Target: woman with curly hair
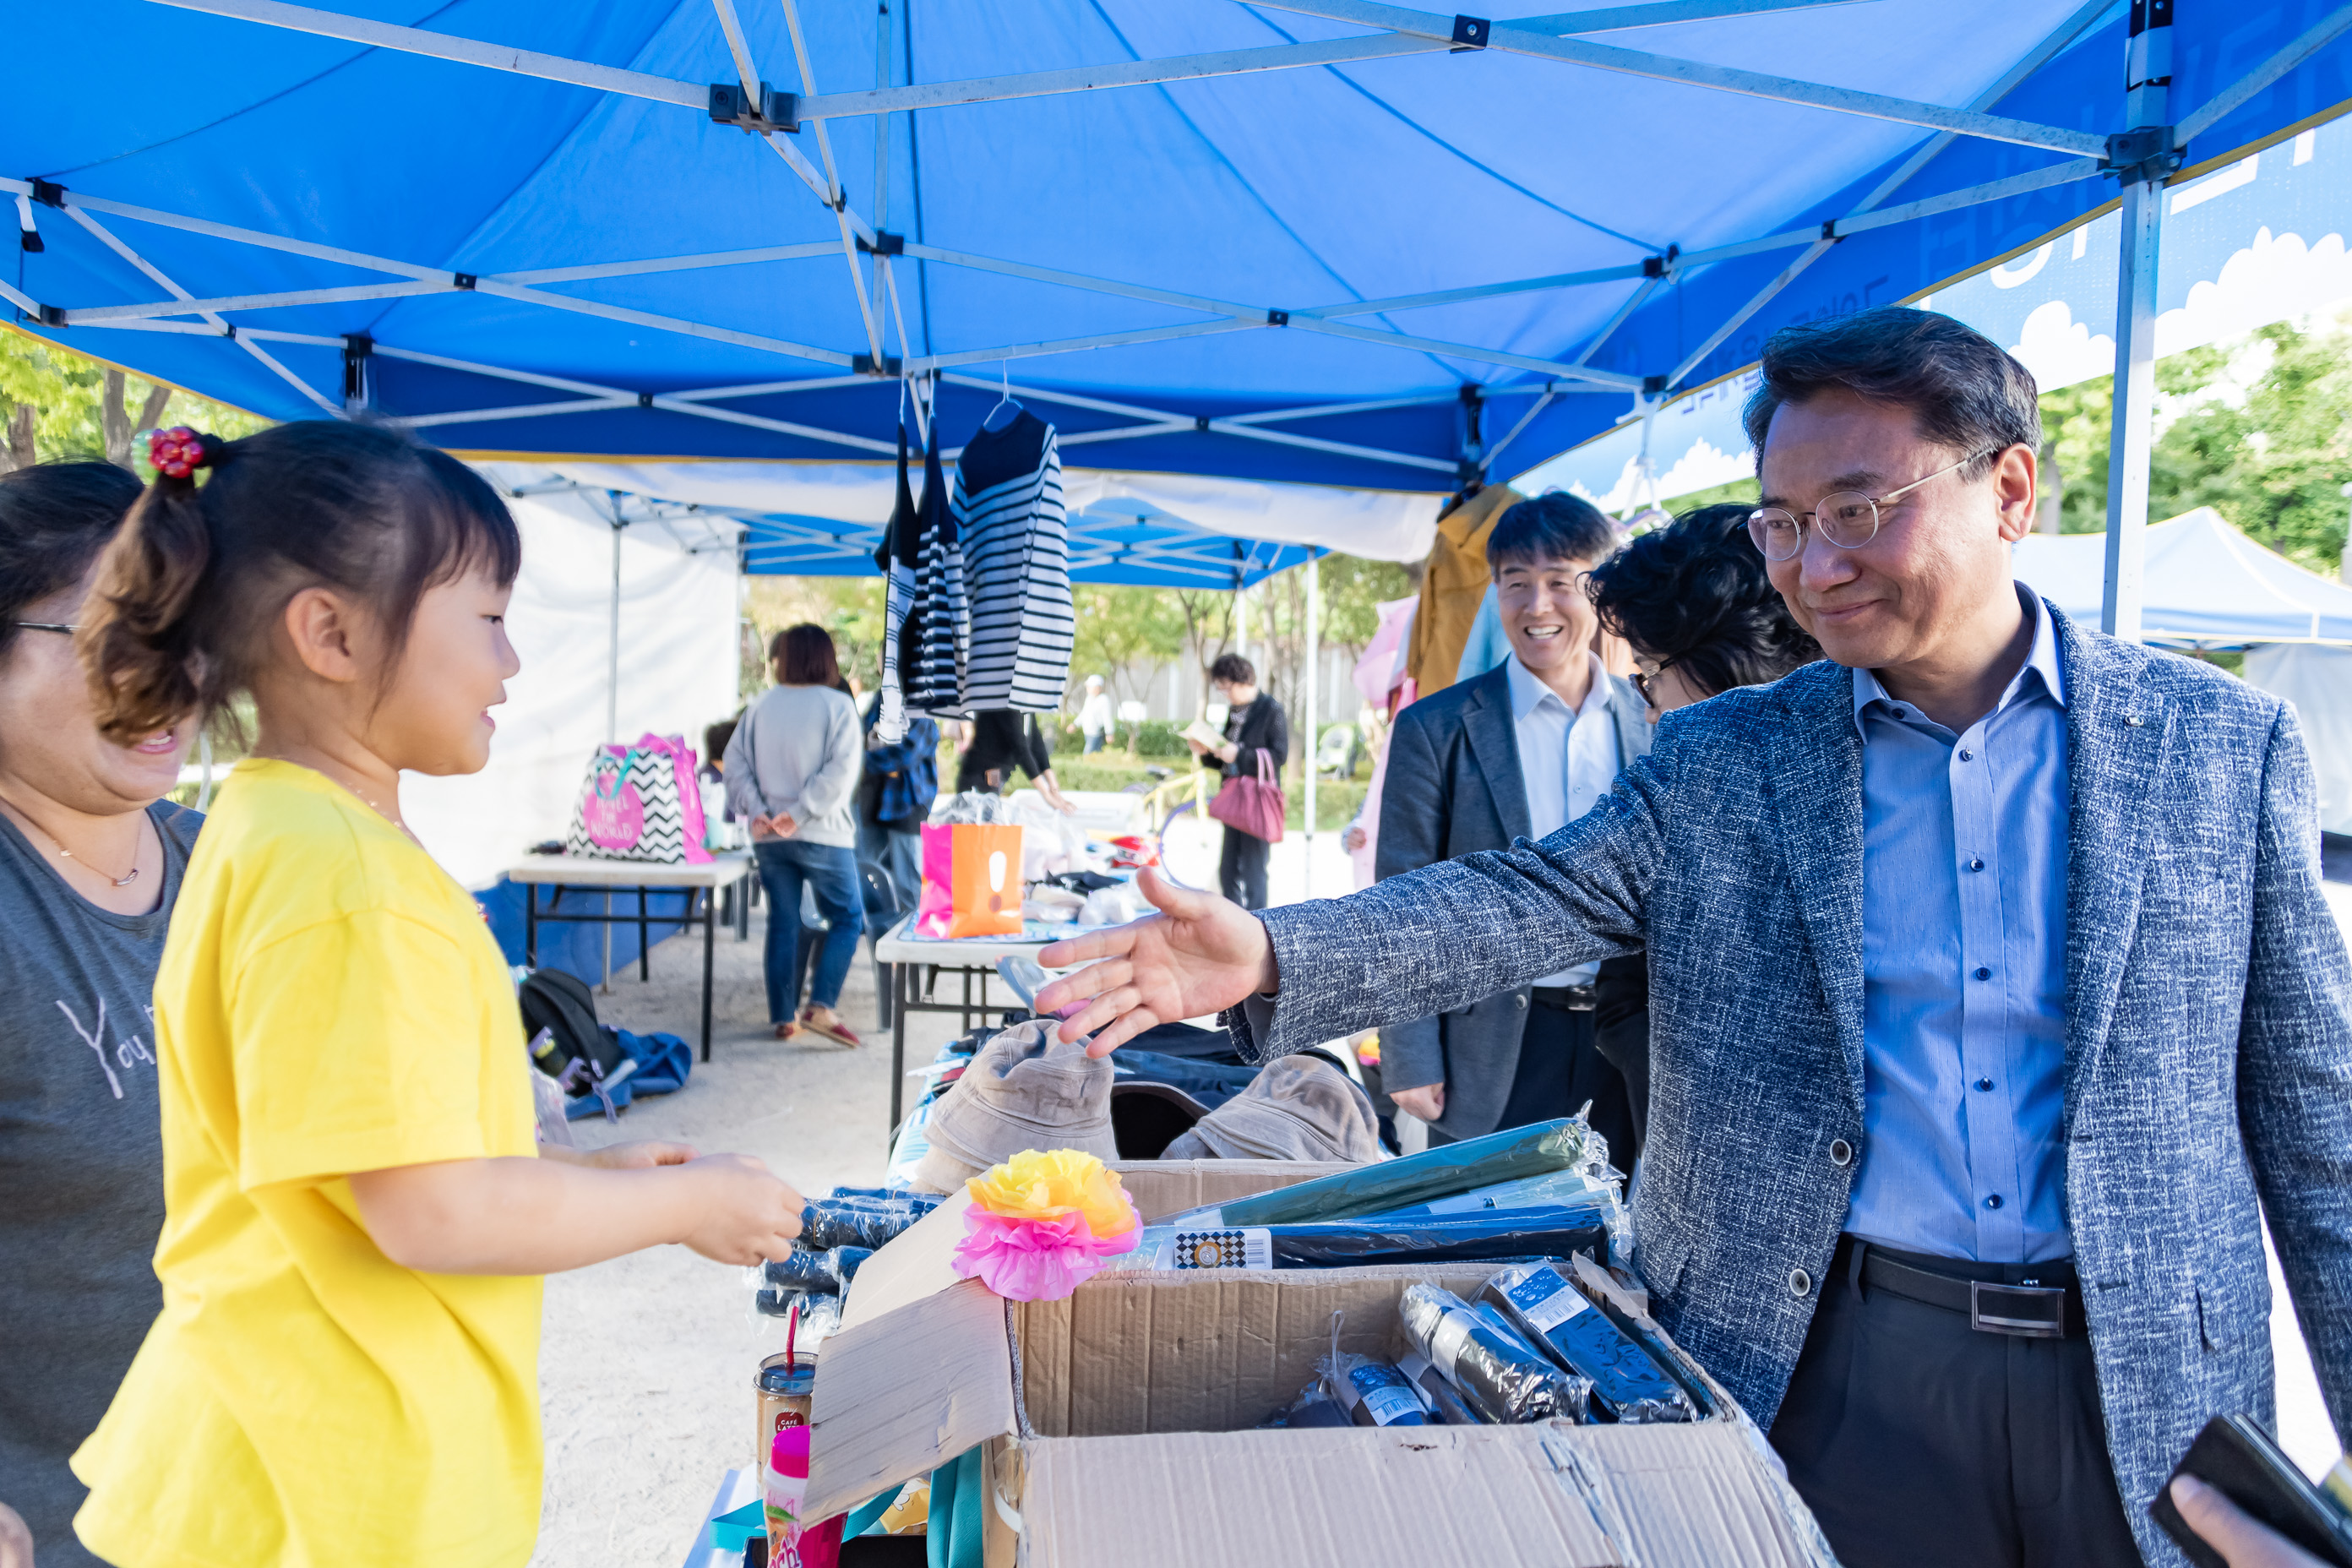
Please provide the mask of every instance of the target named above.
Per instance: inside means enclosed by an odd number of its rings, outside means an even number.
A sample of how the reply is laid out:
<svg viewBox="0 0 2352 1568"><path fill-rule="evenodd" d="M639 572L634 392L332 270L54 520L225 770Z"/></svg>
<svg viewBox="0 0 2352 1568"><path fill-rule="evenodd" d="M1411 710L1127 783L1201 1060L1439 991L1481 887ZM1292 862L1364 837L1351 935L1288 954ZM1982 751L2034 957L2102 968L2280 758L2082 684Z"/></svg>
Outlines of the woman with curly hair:
<svg viewBox="0 0 2352 1568"><path fill-rule="evenodd" d="M1664 529L1638 537L1591 573L1588 584L1602 626L1630 643L1640 672L1633 682L1651 705L1651 718L1736 687L1765 684L1823 656L1818 643L1798 625L1766 576L1765 563L1748 533L1748 505L1725 502L1684 512Z"/></svg>
<svg viewBox="0 0 2352 1568"><path fill-rule="evenodd" d="M1769 683L1823 656L1818 643L1796 623L1766 575L1765 563L1748 532L1748 505L1727 502L1685 511L1663 529L1636 538L1591 573L1586 582L1601 626L1630 644L1638 668L1632 681L1649 705L1649 720L1736 687ZM1646 1140L1649 1073L1648 969L1645 953L1604 961L1596 978L1595 1045L1625 1079L1638 1140Z"/></svg>

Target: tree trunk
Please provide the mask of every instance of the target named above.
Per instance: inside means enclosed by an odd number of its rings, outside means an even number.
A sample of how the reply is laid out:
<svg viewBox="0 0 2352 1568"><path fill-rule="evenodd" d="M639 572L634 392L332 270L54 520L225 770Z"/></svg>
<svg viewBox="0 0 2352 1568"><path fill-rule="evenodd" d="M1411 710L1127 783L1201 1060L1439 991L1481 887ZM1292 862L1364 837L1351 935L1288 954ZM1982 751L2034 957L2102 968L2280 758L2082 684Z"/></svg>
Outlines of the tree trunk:
<svg viewBox="0 0 2352 1568"><path fill-rule="evenodd" d="M137 433L159 428L173 393L172 387L160 384L151 384L133 433L135 441Z"/></svg>
<svg viewBox="0 0 2352 1568"><path fill-rule="evenodd" d="M131 433L129 416L123 406L127 377L121 370L109 369L102 373L100 409L103 449L107 460L119 466L129 467Z"/></svg>
<svg viewBox="0 0 2352 1568"><path fill-rule="evenodd" d="M33 466L36 460L35 436L37 411L32 405L12 404L6 425L5 450L0 450L0 472Z"/></svg>

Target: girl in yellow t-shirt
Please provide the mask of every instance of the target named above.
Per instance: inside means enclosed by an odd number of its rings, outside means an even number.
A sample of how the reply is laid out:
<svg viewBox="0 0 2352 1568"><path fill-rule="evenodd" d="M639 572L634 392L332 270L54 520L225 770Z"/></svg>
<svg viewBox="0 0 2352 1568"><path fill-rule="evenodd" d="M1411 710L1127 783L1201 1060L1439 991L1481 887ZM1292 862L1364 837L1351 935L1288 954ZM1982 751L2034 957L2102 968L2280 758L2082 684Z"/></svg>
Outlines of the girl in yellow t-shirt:
<svg viewBox="0 0 2352 1568"><path fill-rule="evenodd" d="M164 1306L103 1421L72 1462L91 1490L75 1527L91 1551L123 1568L520 1566L531 1555L541 1505L541 1448L536 1375L541 1275L673 1241L730 1264L782 1256L798 1227L799 1196L753 1158L637 1143L584 1157L537 1144L519 1014L502 959L470 898L434 865L400 821L399 773L465 773L483 767L504 682L520 668L501 623L521 551L517 528L493 489L455 459L383 428L311 421L227 443L178 430L152 439L158 475L109 551L79 637L103 731L135 738L250 697L257 744L223 786L188 868L154 988L167 1215L155 1258Z"/></svg>

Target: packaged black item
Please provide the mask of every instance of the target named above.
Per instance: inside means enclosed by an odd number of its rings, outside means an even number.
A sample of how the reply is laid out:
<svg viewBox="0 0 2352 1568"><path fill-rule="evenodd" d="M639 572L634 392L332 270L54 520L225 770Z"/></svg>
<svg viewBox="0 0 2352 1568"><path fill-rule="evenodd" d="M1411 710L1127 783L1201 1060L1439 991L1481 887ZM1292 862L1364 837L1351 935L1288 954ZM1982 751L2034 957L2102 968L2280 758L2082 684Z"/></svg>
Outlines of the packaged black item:
<svg viewBox="0 0 2352 1568"><path fill-rule="evenodd" d="M762 1277L768 1285L787 1289L807 1289L835 1295L848 1284L866 1259L873 1255L872 1248L844 1247L823 1251L812 1250L796 1243L785 1258L769 1260L763 1265Z"/></svg>
<svg viewBox="0 0 2352 1568"><path fill-rule="evenodd" d="M1537 1349L1489 1306L1470 1306L1450 1291L1429 1284L1414 1284L1406 1289L1400 1304L1400 1316L1412 1347L1450 1382L1481 1419L1495 1424L1522 1424L1562 1416L1580 1419L1589 1400L1590 1381L1567 1373Z"/></svg>
<svg viewBox="0 0 2352 1568"><path fill-rule="evenodd" d="M1318 1365L1323 1388L1354 1425L1371 1426L1435 1425L1417 1388L1396 1366L1356 1353L1326 1358Z"/></svg>
<svg viewBox="0 0 2352 1568"><path fill-rule="evenodd" d="M1588 1252L1604 1265L1610 1258L1606 1218L1600 1208L1550 1208L1519 1211L1490 1211L1380 1222L1369 1219L1260 1226L1202 1228L1172 1227L1154 1260L1155 1267L1175 1269L1222 1268L1317 1268L1389 1264L1523 1259Z"/></svg>
<svg viewBox="0 0 2352 1568"><path fill-rule="evenodd" d="M1546 1262L1507 1268L1489 1280L1481 1294L1481 1304L1494 1307L1540 1344L1566 1368L1591 1381L1597 1417L1633 1424L1688 1422L1698 1418L1689 1396L1642 1346L1594 1303L1558 1264Z"/></svg>
<svg viewBox="0 0 2352 1568"><path fill-rule="evenodd" d="M1213 1211L1197 1211L1204 1223L1230 1227L1260 1226L1331 1220L1402 1207L1517 1178L1578 1166L1586 1157L1589 1131L1580 1118L1569 1118L1499 1131L1397 1159L1362 1166L1220 1205Z"/></svg>
<svg viewBox="0 0 2352 1568"><path fill-rule="evenodd" d="M1408 1352L1397 1363L1399 1372L1413 1384L1438 1424L1452 1426L1471 1426L1482 1424L1482 1418L1466 1404L1458 1391L1440 1374L1425 1357L1417 1352Z"/></svg>
<svg viewBox="0 0 2352 1568"><path fill-rule="evenodd" d="M803 1210L801 1241L804 1246L821 1250L843 1247L878 1248L915 1224L940 1203L939 1197L908 1195L893 1199L833 1198L811 1200Z"/></svg>
<svg viewBox="0 0 2352 1568"><path fill-rule="evenodd" d="M1339 1428L1353 1425L1348 1415L1327 1393L1319 1380L1307 1385L1289 1405L1279 1411L1261 1426L1267 1429Z"/></svg>

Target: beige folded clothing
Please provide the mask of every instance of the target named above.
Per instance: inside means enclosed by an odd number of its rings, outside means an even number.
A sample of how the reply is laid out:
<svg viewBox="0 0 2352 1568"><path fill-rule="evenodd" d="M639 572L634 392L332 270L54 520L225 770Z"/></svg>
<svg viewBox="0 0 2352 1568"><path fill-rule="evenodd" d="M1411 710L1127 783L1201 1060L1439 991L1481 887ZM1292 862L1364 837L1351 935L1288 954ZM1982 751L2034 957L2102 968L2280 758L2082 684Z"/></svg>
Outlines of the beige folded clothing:
<svg viewBox="0 0 2352 1568"><path fill-rule="evenodd" d="M1286 1056L1265 1067L1241 1094L1214 1110L1168 1145L1160 1157L1171 1161L1204 1158L1368 1163L1381 1158L1375 1111L1364 1089L1339 1068L1318 1055Z"/></svg>
<svg viewBox="0 0 2352 1568"><path fill-rule="evenodd" d="M1075 1149L1111 1161L1118 1157L1109 1111L1114 1069L1109 1058L1088 1058L1084 1042L1065 1043L1053 1039L1055 1019L1033 1019L1004 1030L982 1046L961 1075L934 1103L925 1131L929 1148L913 1177L917 1187L947 1193L1025 1150Z"/></svg>

